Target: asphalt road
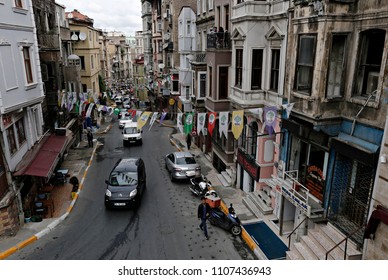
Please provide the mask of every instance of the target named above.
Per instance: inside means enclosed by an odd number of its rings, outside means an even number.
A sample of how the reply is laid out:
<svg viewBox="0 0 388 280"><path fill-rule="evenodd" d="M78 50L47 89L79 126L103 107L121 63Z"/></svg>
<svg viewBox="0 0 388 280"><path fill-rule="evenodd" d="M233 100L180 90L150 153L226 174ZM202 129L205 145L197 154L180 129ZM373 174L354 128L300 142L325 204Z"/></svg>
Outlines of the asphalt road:
<svg viewBox="0 0 388 280"><path fill-rule="evenodd" d="M193 196L188 189L188 182L171 182L164 165L164 155L177 149L169 143L169 136L172 132L172 128L160 127L156 123L150 131L145 127L143 133L143 145L123 147L121 132L116 121L110 131L105 135L99 137L98 141L103 144L98 149L89 170L81 192L76 204L70 215L50 233L22 250L12 255L9 259L19 260L23 259L46 260L122 260L126 259L141 260L176 259L180 260L201 259L255 259L240 237L235 237L221 229L208 225L210 238L206 240L198 228L199 222L196 216L196 209L200 202L198 198ZM141 206L138 210L106 210L104 206L105 181L114 164L121 157L142 157L145 161L147 176L147 188L144 194Z"/></svg>

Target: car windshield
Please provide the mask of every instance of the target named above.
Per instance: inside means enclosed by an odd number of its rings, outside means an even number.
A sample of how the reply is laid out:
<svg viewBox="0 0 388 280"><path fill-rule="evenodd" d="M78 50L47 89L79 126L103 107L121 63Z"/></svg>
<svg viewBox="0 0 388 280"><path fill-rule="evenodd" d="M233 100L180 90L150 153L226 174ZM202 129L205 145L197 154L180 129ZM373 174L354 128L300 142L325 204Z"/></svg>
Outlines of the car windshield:
<svg viewBox="0 0 388 280"><path fill-rule="evenodd" d="M127 127L124 129L124 133L127 134L134 134L138 133L138 131L137 127Z"/></svg>
<svg viewBox="0 0 388 280"><path fill-rule="evenodd" d="M115 186L121 186L136 185L138 181L138 177L136 172L112 172L110 176L109 183L110 185Z"/></svg>
<svg viewBox="0 0 388 280"><path fill-rule="evenodd" d="M183 157L181 158L177 158L176 160L176 164L181 165L192 164L196 164L196 162L194 158L195 157Z"/></svg>

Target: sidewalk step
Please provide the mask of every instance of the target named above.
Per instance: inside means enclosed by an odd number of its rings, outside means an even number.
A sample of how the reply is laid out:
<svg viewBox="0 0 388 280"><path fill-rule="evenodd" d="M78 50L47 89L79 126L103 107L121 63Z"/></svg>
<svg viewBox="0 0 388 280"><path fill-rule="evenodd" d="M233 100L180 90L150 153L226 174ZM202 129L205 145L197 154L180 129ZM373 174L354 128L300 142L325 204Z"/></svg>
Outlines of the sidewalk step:
<svg viewBox="0 0 388 280"><path fill-rule="evenodd" d="M248 196L244 197L242 199L243 204L248 208L250 212L256 216L258 218L262 218L261 211L251 200Z"/></svg>
<svg viewBox="0 0 388 280"><path fill-rule="evenodd" d="M226 171L222 171L221 174L224 178L226 182L230 185L231 185L232 181L231 177L229 175Z"/></svg>
<svg viewBox="0 0 388 280"><path fill-rule="evenodd" d="M222 185L227 187L231 185L227 182L222 174L217 174L217 178L218 178Z"/></svg>
<svg viewBox="0 0 388 280"><path fill-rule="evenodd" d="M248 197L264 215L271 214L273 213L273 211L272 207L268 206L259 196L258 192L250 192L252 193L248 193Z"/></svg>
<svg viewBox="0 0 388 280"><path fill-rule="evenodd" d="M232 173L233 173L231 168L228 168L224 171L226 171L230 178L232 178Z"/></svg>

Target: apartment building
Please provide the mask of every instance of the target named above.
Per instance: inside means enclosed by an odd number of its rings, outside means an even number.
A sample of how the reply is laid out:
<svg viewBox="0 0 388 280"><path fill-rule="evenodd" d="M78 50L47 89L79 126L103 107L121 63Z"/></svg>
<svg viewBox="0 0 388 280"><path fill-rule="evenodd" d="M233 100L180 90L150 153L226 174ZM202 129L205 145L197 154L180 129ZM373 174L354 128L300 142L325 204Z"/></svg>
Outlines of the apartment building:
<svg viewBox="0 0 388 280"><path fill-rule="evenodd" d="M44 99L44 92L40 66L37 37L32 6L32 1L7 1L1 3L0 16L0 75L5 82L0 83L1 142L0 197L0 235L7 234L14 234L23 222L23 211L28 205L24 203L33 184L33 180L25 181L23 176L13 178L13 176L24 173L24 167L29 165L31 158L30 152L39 150L38 143L42 140L44 132L43 128L44 124L42 110L42 103Z"/></svg>
<svg viewBox="0 0 388 280"><path fill-rule="evenodd" d="M347 236L361 249L364 244L365 225L372 206L378 204L386 208L384 203L374 202L372 198L387 111L386 93L387 77L387 17L388 5L381 5L374 1L335 1L321 0L318 4L307 1L290 1L288 33L287 63L284 92L289 104L293 106L290 117L282 120L283 137L281 145L281 154L278 167L281 175L276 187L283 197L278 215L281 222L291 221L295 227L301 224L302 234L308 234L315 225L314 220L320 216L325 217L330 225ZM287 257L292 258L301 257L297 250L291 250Z"/></svg>

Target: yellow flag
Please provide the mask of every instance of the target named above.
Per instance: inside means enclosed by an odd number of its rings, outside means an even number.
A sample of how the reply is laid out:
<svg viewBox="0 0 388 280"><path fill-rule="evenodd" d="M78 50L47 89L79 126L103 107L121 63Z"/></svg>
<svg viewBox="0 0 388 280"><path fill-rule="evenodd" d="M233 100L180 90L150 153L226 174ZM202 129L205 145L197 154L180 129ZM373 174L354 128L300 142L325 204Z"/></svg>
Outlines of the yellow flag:
<svg viewBox="0 0 388 280"><path fill-rule="evenodd" d="M238 111L233 111L232 116L232 132L236 140L239 138L243 130L244 123L243 119L244 113L243 109Z"/></svg>
<svg viewBox="0 0 388 280"><path fill-rule="evenodd" d="M153 112L145 111L140 117L137 122L137 128L140 129L146 124L148 120L150 115Z"/></svg>

